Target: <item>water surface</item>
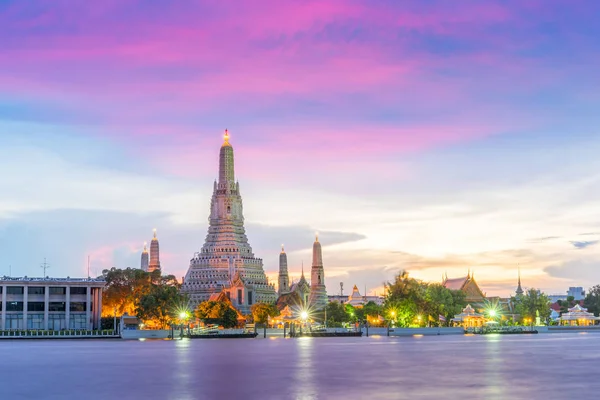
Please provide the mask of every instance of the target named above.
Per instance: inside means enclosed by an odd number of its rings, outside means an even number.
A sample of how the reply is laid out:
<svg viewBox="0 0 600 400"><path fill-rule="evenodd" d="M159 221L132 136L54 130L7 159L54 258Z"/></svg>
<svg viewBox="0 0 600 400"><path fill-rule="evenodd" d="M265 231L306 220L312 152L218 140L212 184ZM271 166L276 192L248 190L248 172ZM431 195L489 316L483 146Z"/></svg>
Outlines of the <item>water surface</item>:
<svg viewBox="0 0 600 400"><path fill-rule="evenodd" d="M446 336L396 338L378 337L360 338L244 339L155 341L90 340L0 340L0 399L100 399L354 399L564 399L578 397L595 398L600 388L600 334L566 334L484 336Z"/></svg>

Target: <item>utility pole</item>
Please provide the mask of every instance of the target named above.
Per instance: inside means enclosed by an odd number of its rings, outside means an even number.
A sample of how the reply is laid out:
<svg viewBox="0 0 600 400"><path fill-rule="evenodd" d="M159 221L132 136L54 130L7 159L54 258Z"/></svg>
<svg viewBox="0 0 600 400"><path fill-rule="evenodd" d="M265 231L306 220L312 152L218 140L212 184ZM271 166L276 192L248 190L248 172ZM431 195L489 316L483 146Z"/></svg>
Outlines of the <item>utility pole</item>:
<svg viewBox="0 0 600 400"><path fill-rule="evenodd" d="M46 276L46 270L50 268L50 265L47 264L46 259L45 257L44 259L44 263L40 266L43 270L43 278L47 277Z"/></svg>
<svg viewBox="0 0 600 400"><path fill-rule="evenodd" d="M343 297L343 282L340 282L340 296Z"/></svg>

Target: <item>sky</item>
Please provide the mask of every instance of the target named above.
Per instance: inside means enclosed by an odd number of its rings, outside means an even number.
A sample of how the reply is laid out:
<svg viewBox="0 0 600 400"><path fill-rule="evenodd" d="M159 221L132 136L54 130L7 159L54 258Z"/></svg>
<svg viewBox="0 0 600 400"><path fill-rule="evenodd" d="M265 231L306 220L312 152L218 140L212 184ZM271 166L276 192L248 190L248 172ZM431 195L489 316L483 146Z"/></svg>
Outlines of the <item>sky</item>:
<svg viewBox="0 0 600 400"><path fill-rule="evenodd" d="M111 267L139 267L142 246L157 228L164 272L184 277L193 254L201 248L206 235L212 184L218 173L218 153L224 130L229 128L243 200L247 234L270 279L276 281L280 244L285 243L292 279L298 279L303 262L308 270L315 231L320 232L328 293L350 292L354 283L364 292L381 294L382 284L404 268L417 278L438 283L446 273L450 278L465 276L470 269L486 294L508 296L514 292L520 267L523 286L561 294L570 286L600 285L600 24L600 3L580 0L441 1L354 0L148 1L0 0L0 275L41 276L45 258L50 276L86 276L89 255L91 276Z"/></svg>

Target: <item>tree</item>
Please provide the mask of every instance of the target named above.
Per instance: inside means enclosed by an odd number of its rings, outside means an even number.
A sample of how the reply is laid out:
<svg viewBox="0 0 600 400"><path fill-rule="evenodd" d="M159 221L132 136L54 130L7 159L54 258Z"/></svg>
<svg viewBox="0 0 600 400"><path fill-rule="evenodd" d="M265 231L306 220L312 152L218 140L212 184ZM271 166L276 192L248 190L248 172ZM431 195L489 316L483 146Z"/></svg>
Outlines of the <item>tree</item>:
<svg viewBox="0 0 600 400"><path fill-rule="evenodd" d="M523 318L529 321L532 326L535 323L536 317L540 316L540 319L545 321L550 315L551 311L550 306L550 301L547 295L534 288L530 288L523 296L513 297L512 300L515 305L515 311Z"/></svg>
<svg viewBox="0 0 600 400"><path fill-rule="evenodd" d="M204 322L210 324L215 324L223 326L225 328L231 328L237 326L237 319L238 315L235 309L229 304L225 302L211 301L205 301L198 305L195 311L195 316Z"/></svg>
<svg viewBox="0 0 600 400"><path fill-rule="evenodd" d="M425 295L426 299L426 312L429 317L429 319L440 325L448 325L451 319L462 311L466 304L466 296L462 291L448 289L440 284L428 284ZM444 317L446 321L445 323L441 323L439 317L440 315Z"/></svg>
<svg viewBox="0 0 600 400"><path fill-rule="evenodd" d="M176 286L158 285L152 285L149 293L142 296L139 300L135 309L137 317L150 326L155 326L164 329L170 324L176 321L178 317L177 313L182 304L186 302L185 296L181 295Z"/></svg>
<svg viewBox="0 0 600 400"><path fill-rule="evenodd" d="M251 306L251 311L253 318L254 322L259 324L263 324L267 322L269 317L274 317L279 315L279 310L272 304L258 302Z"/></svg>
<svg viewBox="0 0 600 400"><path fill-rule="evenodd" d="M175 276L171 275L161 276L159 269L149 273L137 268L133 268L122 269L112 268L109 270L103 270L102 277L107 282L103 292L102 305L102 317L110 317L127 313L133 316L136 312L136 308L142 297L150 293L154 285L163 286L170 286L179 289L180 285Z"/></svg>
<svg viewBox="0 0 600 400"><path fill-rule="evenodd" d="M363 309L365 317L376 317L382 314L383 312L383 307L379 305L372 301L370 301L363 305Z"/></svg>
<svg viewBox="0 0 600 400"><path fill-rule="evenodd" d="M590 312L597 316L600 314L600 285L596 285L589 289L587 294L584 300L584 305L588 310Z"/></svg>
<svg viewBox="0 0 600 400"><path fill-rule="evenodd" d="M139 269L134 269L128 268L124 270L115 268L108 270L104 270L102 276L106 280L106 285L103 292L103 316L107 317L115 315L122 315L126 313L133 315L135 314L136 303L141 297L150 292L151 286L150 274Z"/></svg>
<svg viewBox="0 0 600 400"><path fill-rule="evenodd" d="M350 316L346 311L346 307L342 304L338 302L334 301L328 303L325 309L327 316L327 323L330 327L341 326L345 322L350 322Z"/></svg>

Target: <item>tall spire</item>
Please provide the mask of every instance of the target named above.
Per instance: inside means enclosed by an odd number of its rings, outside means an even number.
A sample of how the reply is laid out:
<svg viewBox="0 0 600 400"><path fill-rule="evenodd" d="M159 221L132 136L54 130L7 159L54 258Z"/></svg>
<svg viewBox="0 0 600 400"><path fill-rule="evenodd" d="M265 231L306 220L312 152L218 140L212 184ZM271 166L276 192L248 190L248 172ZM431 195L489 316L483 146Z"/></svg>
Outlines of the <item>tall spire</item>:
<svg viewBox="0 0 600 400"><path fill-rule="evenodd" d="M224 141L222 145L220 150L219 163L219 184L223 184L227 183L234 184L235 181L234 176L234 158L233 149L229 141L230 136L228 130L225 130Z"/></svg>
<svg viewBox="0 0 600 400"><path fill-rule="evenodd" d="M153 271L161 268L160 264L159 247L159 243L157 237L156 229L154 229L153 234L153 238L150 245L150 258L148 266L148 272L153 272Z"/></svg>
<svg viewBox="0 0 600 400"><path fill-rule="evenodd" d="M517 288L515 292L517 296L519 296L523 295L524 292L521 285L521 280L520 269L520 265L518 268L518 284Z"/></svg>
<svg viewBox="0 0 600 400"><path fill-rule="evenodd" d="M325 277L322 256L322 249L321 244L318 240L318 233L313 244L313 258L311 270L311 282L310 303L312 307L318 310L322 309L327 305L328 301L325 284Z"/></svg>
<svg viewBox="0 0 600 400"><path fill-rule="evenodd" d="M284 247L282 243L282 249L279 258L279 264L278 287L278 294L281 295L290 291L289 278L287 263L287 256L284 250Z"/></svg>
<svg viewBox="0 0 600 400"><path fill-rule="evenodd" d="M145 241L144 244L143 250L141 256L141 263L140 267L143 271L148 272L149 260L149 254L147 248L147 244Z"/></svg>

